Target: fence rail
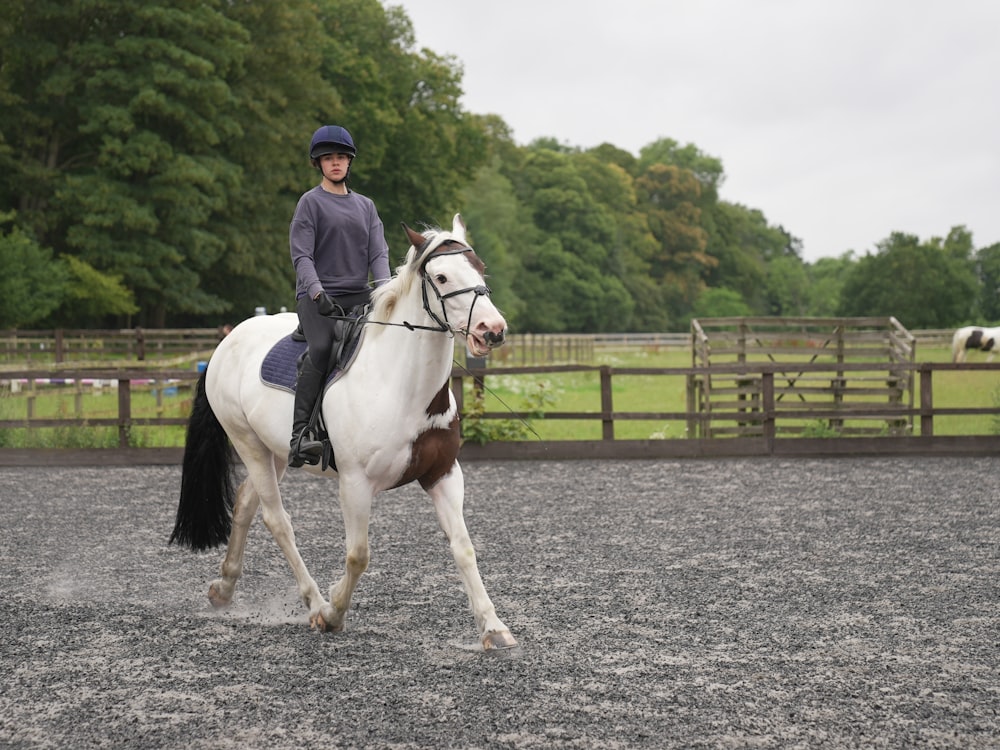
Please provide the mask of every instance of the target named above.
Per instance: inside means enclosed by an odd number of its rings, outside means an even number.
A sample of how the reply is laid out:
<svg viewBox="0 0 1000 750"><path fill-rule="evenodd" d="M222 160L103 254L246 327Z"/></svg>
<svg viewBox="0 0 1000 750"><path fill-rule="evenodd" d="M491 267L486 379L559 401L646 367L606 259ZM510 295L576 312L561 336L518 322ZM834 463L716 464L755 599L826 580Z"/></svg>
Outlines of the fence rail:
<svg viewBox="0 0 1000 750"><path fill-rule="evenodd" d="M704 376L704 368L621 368L575 365L453 369L452 386L463 415L468 415L464 400L484 379L573 372L598 372L600 380L600 407L591 411L546 411L543 419L599 421L602 440L534 441L500 441L463 447L463 456L478 458L605 458L609 457L850 454L855 453L965 453L995 455L1000 451L1000 436L989 434L974 436L936 436L935 419L943 416L982 415L1000 417L1000 406L946 408L933 404L933 381L935 373L954 370L1000 371L1000 363L893 363L893 369L912 373L919 378L919 401L912 406L905 403L873 403L845 409L835 405L782 404L779 383L789 370L831 380L873 368L871 363L842 363L836 365L801 363L790 368L788 364L751 363L713 368L714 373L760 379L760 398L750 405L706 412L688 405L686 411L624 411L614 407L614 377L635 375L690 379ZM138 384L175 382L189 386L199 375L191 369L157 370L134 368L62 368L47 374L35 368L7 369L0 373L5 382L47 378L78 382L88 380L112 383L117 390L117 416L97 420L79 417L2 419L0 429L103 426L118 428L119 448L135 462L142 463L142 456L167 456L170 462L180 461L180 449L129 449L130 432L135 426L184 425L187 418L134 416L132 392ZM885 420L888 424L908 420L915 424L912 434L864 438L846 437L815 438L782 436L784 425L805 420L827 420L833 423L849 419ZM688 437L657 440L616 440L616 424L632 420L679 420L689 425ZM729 422L756 427L735 437L695 437L712 433L704 426ZM22 464L31 460L26 451L0 448L0 465ZM482 420L510 420L513 414L505 411L478 414Z"/></svg>
<svg viewBox="0 0 1000 750"><path fill-rule="evenodd" d="M934 417L946 416L981 415L1000 417L1000 406L962 407L936 407L933 401L933 376L935 372L962 370L980 370L1000 372L1000 363L893 363L893 373L914 373L919 376L919 405L890 400L846 404L835 399L829 404L801 402L781 403L781 388L775 380L811 375L832 384L824 390L836 396L838 385L858 373L868 373L886 366L876 363L753 363L713 366L711 374L759 380L762 397L757 401L728 403L725 408L708 411L701 409L689 399L684 412L626 412L613 409L613 376L645 375L682 377L688 380L703 378L709 371L704 368L613 368L609 366L582 366L578 365L468 369L453 373L453 390L462 407L463 381L466 376L483 379L488 376L581 372L599 372L601 411L569 412L545 411L545 420L601 420L603 441L615 440L614 425L617 420L684 420L689 426L688 433L706 435L712 432L703 425L716 422L756 423L759 427L759 434L769 441L776 438L781 421L875 419L893 423L906 419L917 420L920 437L934 437ZM512 414L505 412L486 412L480 416L485 419L510 419Z"/></svg>
<svg viewBox="0 0 1000 750"><path fill-rule="evenodd" d="M7 365L28 364L44 365L53 363L80 362L98 359L116 359L140 361L192 354L198 352L211 352L225 335L223 327L215 329L198 328L192 329L102 329L0 330L0 361Z"/></svg>
<svg viewBox="0 0 1000 750"><path fill-rule="evenodd" d="M226 333L221 327L189 329L97 329L0 330L0 365L42 367L53 364L90 362L96 359L130 360L139 362L200 353L209 354ZM511 334L506 345L493 354L493 362L513 366L543 365L559 362L592 363L597 351L634 347L669 349L691 348L691 332L656 332L645 333L557 334ZM950 345L954 329L912 331L919 346L937 346Z"/></svg>

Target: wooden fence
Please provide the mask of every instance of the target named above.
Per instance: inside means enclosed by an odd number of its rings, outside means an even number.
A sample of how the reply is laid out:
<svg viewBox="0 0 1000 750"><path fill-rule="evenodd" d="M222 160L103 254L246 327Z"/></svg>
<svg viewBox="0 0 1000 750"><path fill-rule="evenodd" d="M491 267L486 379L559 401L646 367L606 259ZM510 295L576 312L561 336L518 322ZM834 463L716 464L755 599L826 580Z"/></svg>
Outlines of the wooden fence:
<svg viewBox="0 0 1000 750"><path fill-rule="evenodd" d="M198 328L194 329L104 329L0 330L0 364L57 364L67 362L91 362L95 359L109 359L141 361L174 357L191 357L193 353L211 353L225 335L223 327L215 329Z"/></svg>
<svg viewBox="0 0 1000 750"><path fill-rule="evenodd" d="M688 384L689 409L708 412L730 408L759 410L764 396L764 380L753 375L727 373L719 365L761 362L787 366L784 370L775 370L774 398L786 407L807 411L831 405L852 422L831 418L829 426L841 435L881 434L887 426L893 435L911 433L914 398L914 370L897 367L902 363L915 363L916 338L893 317L816 318L774 317L729 317L692 320L692 366L702 369L702 374ZM730 426L715 428L710 421L701 421L701 437L759 434L760 425L742 420ZM872 415L872 406L881 402L900 415L895 419L884 419L882 410ZM828 365L813 369L799 367L800 363ZM863 424L868 419L877 420L875 425Z"/></svg>
<svg viewBox="0 0 1000 750"><path fill-rule="evenodd" d="M497 378L573 372L597 372L600 382L600 403L596 410L571 412L545 411L543 419L600 422L601 440L529 441L499 441L463 447L463 457L487 459L522 458L618 458L765 455L833 455L889 453L912 454L956 453L1000 456L1000 436L989 434L969 436L936 436L935 419L944 416L983 415L1000 418L1000 406L945 408L934 405L933 380L935 373L958 369L1000 372L1000 363L898 363L894 365L919 378L919 401L913 406L899 402L872 403L846 410L835 401L825 405L790 408L779 399L781 379L788 368L787 364L757 363L717 367L717 374L759 379L761 397L756 403L704 412L688 404L685 412L625 411L615 408L613 380L619 376L647 376L690 379L704 376L704 368L620 368L573 365L528 367L455 368L452 387L463 413L467 415L465 395L473 392L476 383ZM188 388L199 374L190 368L173 370L76 368L63 367L45 375L36 368L2 371L7 383L20 379L57 378L67 382L100 381L116 387L118 411L115 417L88 420L77 416L37 419L28 417L0 420L0 429L102 426L116 426L119 436L119 448L130 463L180 462L181 449L129 449L130 433L136 426L185 425L186 417L139 417L133 414L132 391L138 383L148 386L152 377L162 384L175 383ZM889 431L878 437L801 437L789 437L804 421L824 421L832 425L854 419L881 420L890 425L909 419L915 428L907 434ZM616 439L616 425L629 420L680 421L687 425L687 438L627 440ZM0 447L0 465L16 465L43 461L106 462L115 460L96 451L78 453L84 458L69 458L69 452L35 452ZM839 373L863 370L872 364L839 363L833 370L829 364L801 363L794 369L829 379L833 389ZM709 426L727 423L755 426L735 437L700 437L714 432ZM506 410L477 415L482 420L509 420L517 417Z"/></svg>
<svg viewBox="0 0 1000 750"><path fill-rule="evenodd" d="M0 330L0 364L8 366L26 365L43 367L50 364L91 362L95 359L146 361L210 353L225 334L221 327L216 329L96 329ZM599 351L641 347L657 349L691 349L693 335L683 332L661 332L657 333L547 334L510 334L506 345L492 354L492 361L497 364L528 366L558 363L591 363ZM914 331L913 335L923 347L950 344L953 329Z"/></svg>

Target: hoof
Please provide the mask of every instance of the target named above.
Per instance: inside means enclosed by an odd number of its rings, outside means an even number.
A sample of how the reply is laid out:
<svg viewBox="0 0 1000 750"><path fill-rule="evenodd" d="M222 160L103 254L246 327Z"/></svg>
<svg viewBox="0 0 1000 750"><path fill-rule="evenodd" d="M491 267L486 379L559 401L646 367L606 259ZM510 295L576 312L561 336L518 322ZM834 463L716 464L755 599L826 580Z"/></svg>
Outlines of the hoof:
<svg viewBox="0 0 1000 750"><path fill-rule="evenodd" d="M507 650L515 648L518 644L512 635L509 630L487 632L482 638L482 643L484 651Z"/></svg>
<svg viewBox="0 0 1000 750"><path fill-rule="evenodd" d="M310 616L310 628L319 632L340 632L344 630L343 625L337 627L327 622L320 612L318 612Z"/></svg>
<svg viewBox="0 0 1000 750"><path fill-rule="evenodd" d="M213 607L219 609L227 607L231 601L231 597L226 597L221 594L217 586L214 582L209 588L208 597Z"/></svg>

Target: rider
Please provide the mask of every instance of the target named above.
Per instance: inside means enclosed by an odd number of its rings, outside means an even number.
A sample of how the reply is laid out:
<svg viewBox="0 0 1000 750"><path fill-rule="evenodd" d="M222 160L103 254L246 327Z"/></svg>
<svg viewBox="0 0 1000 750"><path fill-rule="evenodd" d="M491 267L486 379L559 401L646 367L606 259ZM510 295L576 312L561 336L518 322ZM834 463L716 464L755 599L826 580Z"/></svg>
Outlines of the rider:
<svg viewBox="0 0 1000 750"><path fill-rule="evenodd" d="M326 125L316 130L311 139L309 157L313 166L321 172L321 183L300 197L290 224L290 253L296 276L296 307L301 327L308 343L308 351L300 363L296 385L292 435L288 462L291 467L318 464L322 456L323 445L307 433L315 403L320 394L333 349L335 320L328 316L367 302L370 294L369 273L376 287L390 280L387 245L382 222L372 200L348 188L347 183L356 148L350 133L339 125Z"/></svg>

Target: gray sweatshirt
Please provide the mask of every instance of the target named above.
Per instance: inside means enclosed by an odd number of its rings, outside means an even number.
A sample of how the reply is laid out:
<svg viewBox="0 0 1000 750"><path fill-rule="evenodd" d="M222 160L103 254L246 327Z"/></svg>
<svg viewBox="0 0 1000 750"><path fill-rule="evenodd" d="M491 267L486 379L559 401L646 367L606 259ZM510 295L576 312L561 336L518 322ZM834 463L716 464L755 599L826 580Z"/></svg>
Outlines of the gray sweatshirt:
<svg viewBox="0 0 1000 750"><path fill-rule="evenodd" d="M382 222L372 200L351 190L347 195L331 194L318 186L300 196L289 229L290 253L296 276L296 300L308 294L311 299L322 291L335 296L365 291L369 285L369 272L377 287L390 279L387 245Z"/></svg>

